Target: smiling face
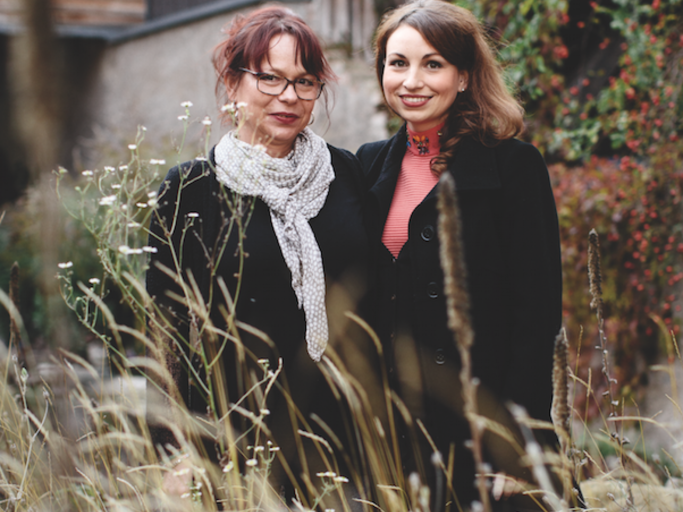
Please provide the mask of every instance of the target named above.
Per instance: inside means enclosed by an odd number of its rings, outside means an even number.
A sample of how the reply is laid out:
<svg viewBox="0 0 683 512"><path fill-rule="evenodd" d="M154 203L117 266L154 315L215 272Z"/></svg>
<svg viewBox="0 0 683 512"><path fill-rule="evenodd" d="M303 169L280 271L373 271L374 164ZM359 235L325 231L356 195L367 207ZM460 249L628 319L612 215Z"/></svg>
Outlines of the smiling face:
<svg viewBox="0 0 683 512"><path fill-rule="evenodd" d="M448 116L449 109L455 100L459 91L467 86L467 76L449 62L415 29L407 25L401 25L388 38L386 48L386 63L382 79L383 92L390 108L406 121L411 130L419 132L430 129L444 122Z"/></svg>
<svg viewBox="0 0 683 512"><path fill-rule="evenodd" d="M228 88L228 95L235 103L244 102L247 106L239 112L244 118L240 123L238 138L250 144L260 144L265 146L269 155L275 157L285 157L292 149L296 137L308 125L316 100L306 101L298 98L291 84L279 96L270 96L257 90L257 78L253 75L245 72L237 84ZM263 60L259 69L252 70L278 75L293 80L301 78L316 79L312 74L308 73L301 63L296 47L296 39L288 34L280 34L271 39L267 58Z"/></svg>

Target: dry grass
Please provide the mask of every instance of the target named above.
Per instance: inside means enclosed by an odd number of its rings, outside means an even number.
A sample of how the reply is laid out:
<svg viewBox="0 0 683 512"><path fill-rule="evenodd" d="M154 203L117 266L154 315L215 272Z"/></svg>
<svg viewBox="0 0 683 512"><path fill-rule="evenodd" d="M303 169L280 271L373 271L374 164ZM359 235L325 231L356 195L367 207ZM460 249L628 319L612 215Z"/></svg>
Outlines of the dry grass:
<svg viewBox="0 0 683 512"><path fill-rule="evenodd" d="M115 510L122 511L193 510L269 511L274 510L367 510L428 512L434 490L424 487L417 476L403 474L395 427L398 420L413 422L399 397L390 388L384 367L372 388L366 371L354 371L347 361L363 361L361 351L349 358L350 342L344 355L330 348L319 368L333 392L347 408L347 439L339 439L336 428L315 424L315 418L305 417L290 398L290 416L294 418L299 473L272 441L267 411L247 404L262 404L273 390L286 394L280 369L265 366L251 376L242 399L231 403L224 394L224 376L219 365L206 380L198 370L194 376L209 399L209 414L199 416L186 409L165 362L174 327L150 299L143 284L146 257L120 249L143 246L147 237L146 226L153 212L153 185L158 179L158 166L140 158L141 132L127 164L116 170L95 171L80 188L76 201L62 188L62 199L97 240L103 275L121 293L122 301L135 315L133 326L120 324L107 303L105 283L72 283L71 267L65 266L60 275L65 300L83 326L107 348L105 363L117 377L101 377L105 372L73 353L55 353L50 363L28 368L18 346L25 337L20 314L9 295L0 289L0 302L12 319L12 339L8 350L0 343L0 505L7 511ZM471 420L482 500L471 509L490 510L489 486L532 495L544 510L568 510L578 506L571 479L579 481L588 506L593 510L622 511L683 510L681 491L670 484L682 473L673 463L667 466L670 474L657 473L645 457L638 456L625 438L628 427L658 420L627 414L609 370L609 339L605 332L600 289L599 248L596 237L591 243L591 289L600 327L600 340L608 397L593 395L594 382L583 382L569 369L568 343L563 334L556 343L554 425L537 425L515 410L524 443L518 443L507 428L478 414L475 383L464 364L462 376L467 418ZM248 329L235 318L232 298L220 284L211 299L225 303L226 329L213 325L210 318L211 303L206 304L192 279L177 278L183 293L176 298L188 307L194 322L190 339L177 341L207 348L200 355L206 370L228 342L242 348L238 327ZM485 431L514 446L524 464L532 467L535 481L523 482L490 473L479 450ZM572 393L585 393L607 411L600 426L584 425L582 438L576 426L581 414L572 408ZM289 470L289 478L299 491L297 500L285 502L271 486L271 472L276 462ZM466 313L452 305L450 322L459 336L462 359L467 362L471 332ZM554 428L562 444L559 452L543 452L531 432L538 428ZM164 477L178 473L192 475L190 490L180 497L163 491ZM445 271L453 304L466 304L466 290L459 288L465 268ZM170 446L153 446L150 426L166 426L176 441ZM383 360L382 346L361 319L349 314L349 319L370 334L373 355ZM124 336L147 348L151 357L127 357ZM199 440L209 437L219 448L220 461L212 463ZM458 246L444 244L446 260L460 262ZM338 307L346 311L354 299L340 295ZM681 364L680 354L673 349L670 367ZM458 225L446 225L441 230L457 233ZM556 473L563 485L559 489L551 482ZM141 375L154 375L141 387ZM674 392L671 404L681 411ZM671 443L680 451L683 439ZM141 198L149 198L144 207L139 206ZM157 399L145 400L153 392Z"/></svg>

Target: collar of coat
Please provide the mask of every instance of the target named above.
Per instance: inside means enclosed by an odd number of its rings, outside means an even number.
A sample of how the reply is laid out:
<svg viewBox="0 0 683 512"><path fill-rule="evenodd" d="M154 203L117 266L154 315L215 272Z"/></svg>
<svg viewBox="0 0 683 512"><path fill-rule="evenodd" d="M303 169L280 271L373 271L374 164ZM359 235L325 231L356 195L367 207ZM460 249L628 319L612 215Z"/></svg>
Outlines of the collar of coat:
<svg viewBox="0 0 683 512"><path fill-rule="evenodd" d="M496 160L495 148L488 147L470 136L461 140L448 170L454 177L457 190L489 190L502 188ZM370 194L375 197L381 218L386 219L390 207L404 155L405 155L407 138L405 126L399 132L386 142L377 154L369 173L377 172L377 166L381 166L377 179L370 189ZM429 201L436 198L436 187L434 187L422 202Z"/></svg>

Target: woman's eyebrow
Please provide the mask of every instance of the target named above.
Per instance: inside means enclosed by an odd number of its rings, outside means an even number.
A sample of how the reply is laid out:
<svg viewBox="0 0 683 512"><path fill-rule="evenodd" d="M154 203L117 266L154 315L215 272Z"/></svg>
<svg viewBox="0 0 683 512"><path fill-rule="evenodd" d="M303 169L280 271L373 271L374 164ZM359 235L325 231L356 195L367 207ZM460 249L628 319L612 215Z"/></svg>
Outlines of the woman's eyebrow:
<svg viewBox="0 0 683 512"><path fill-rule="evenodd" d="M269 65L269 70L265 70L265 65L262 69L262 72L269 74L274 74L282 77L286 77L286 75L283 71L273 67L273 66ZM304 71L294 76L293 78L300 78L308 76L314 77L316 76L312 73L305 70Z"/></svg>
<svg viewBox="0 0 683 512"><path fill-rule="evenodd" d="M426 54L420 59L423 60L435 57L442 57L440 53L436 52ZM398 52L394 52L387 54L387 57L394 56L406 59L405 55L402 54Z"/></svg>

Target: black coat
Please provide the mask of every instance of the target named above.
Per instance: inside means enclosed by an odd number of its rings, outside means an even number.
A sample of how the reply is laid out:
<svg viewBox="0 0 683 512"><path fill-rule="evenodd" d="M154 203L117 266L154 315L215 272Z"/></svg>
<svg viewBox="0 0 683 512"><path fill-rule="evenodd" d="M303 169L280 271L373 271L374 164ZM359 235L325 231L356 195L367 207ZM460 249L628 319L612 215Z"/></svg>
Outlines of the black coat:
<svg viewBox="0 0 683 512"><path fill-rule="evenodd" d="M240 328L239 333L247 353L247 366L263 376L258 359L268 358L271 370L277 368L279 357L284 361L284 372L278 383L288 382L296 403L307 422L313 412L324 418L336 416L330 410L336 407L318 368L306 352L304 311L299 308L291 283L291 274L283 258L272 224L268 206L259 199L239 196L219 183L213 170L213 150L208 160L197 160L183 164L170 170L159 191L158 206L151 224L150 245L157 248L147 273L147 289L157 305L170 316L178 335L165 341L172 347L177 342L188 355L189 321L187 308L170 298L168 292L182 293L176 282L159 268L159 264L175 269L173 253L177 253L181 274L189 282L191 275L196 281L203 300L209 305L213 324L222 329L227 328L223 309L229 309L217 283L222 277L235 304L235 319L262 332L271 340L270 344L246 328ZM329 146L335 175L323 208L309 223L320 247L328 291L334 286L338 298L340 288L351 298L361 295L360 284L367 281L369 245L362 213L362 173L356 157L352 153ZM248 377L237 359L233 342L227 341L222 358L227 381L226 389L230 403L236 403L249 387ZM171 358L170 365L181 394L190 409L202 413L206 411L206 400L189 373L182 357ZM327 301L331 347L344 337L345 310L354 306L333 304ZM269 397L267 405L272 411L271 428L292 431L277 385ZM241 403L257 414L261 404ZM243 247L240 251L239 223L244 226ZM166 228L171 232L171 243L164 243ZM197 355L191 355L193 362L197 364Z"/></svg>
<svg viewBox="0 0 683 512"><path fill-rule="evenodd" d="M475 339L472 351L473 370L490 402L479 407L499 419L503 402L510 400L524 406L532 417L550 420L552 355L554 339L560 331L562 283L559 236L556 209L545 162L534 146L515 140L506 140L491 149L470 138L463 139L448 169L455 179L463 229L463 240ZM410 218L408 240L396 259L380 242L406 149L406 128L388 140L366 144L357 151L367 180L372 239L378 258L378 316L375 327L388 352L393 352L388 364L409 410L423 421L445 458L451 441L456 443L456 474L461 459L462 441L470 436L462 418L458 376L459 360L453 336L448 328L437 232L436 186L415 209Z"/></svg>

